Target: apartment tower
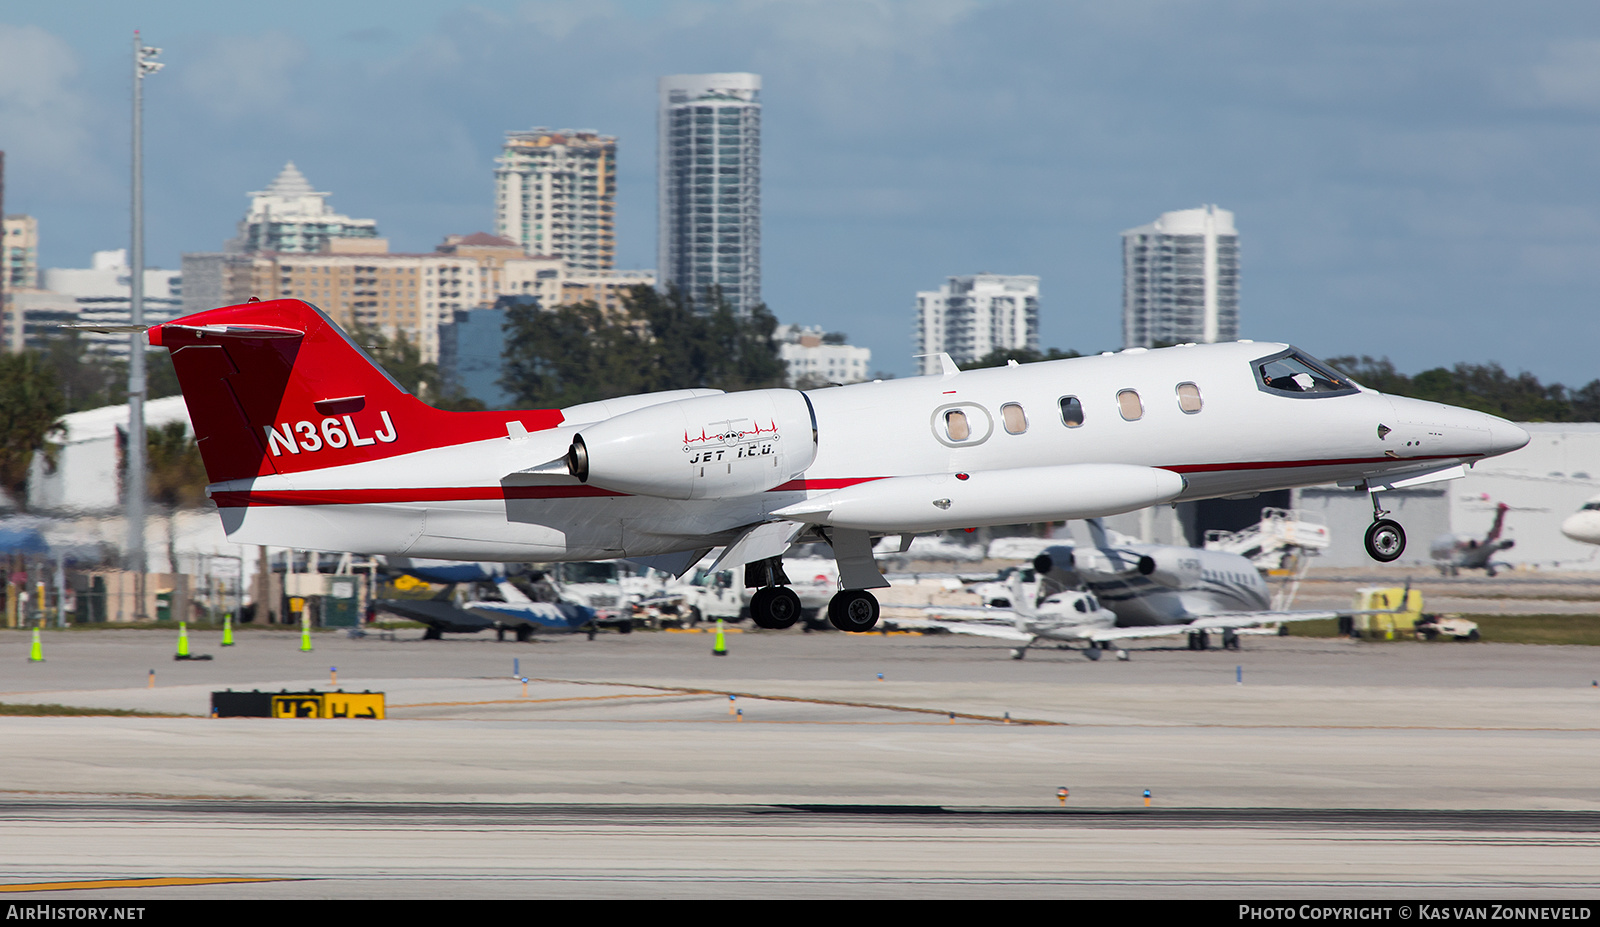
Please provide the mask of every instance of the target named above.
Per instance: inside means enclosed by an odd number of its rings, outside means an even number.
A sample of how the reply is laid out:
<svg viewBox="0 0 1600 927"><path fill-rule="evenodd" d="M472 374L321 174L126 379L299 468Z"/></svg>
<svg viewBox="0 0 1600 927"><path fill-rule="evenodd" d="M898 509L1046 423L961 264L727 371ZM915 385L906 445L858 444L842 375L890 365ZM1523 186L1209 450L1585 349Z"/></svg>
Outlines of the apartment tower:
<svg viewBox="0 0 1600 927"><path fill-rule="evenodd" d="M939 353L948 353L957 364L968 363L998 350L1023 349L1039 352L1039 278L1035 276L984 274L950 277L947 284L937 291L919 292L917 296L918 321L915 336L915 352L919 357L919 373L925 375L940 372Z"/></svg>
<svg viewBox="0 0 1600 927"><path fill-rule="evenodd" d="M709 287L717 287L738 313L745 314L761 301L760 244L760 76L748 72L666 76L659 81L658 143L658 273L662 286L676 286L700 301Z"/></svg>
<svg viewBox="0 0 1600 927"><path fill-rule="evenodd" d="M590 130L551 130L543 127L508 133L501 155L496 161L496 234L519 244L526 253L561 258L568 270L597 272L613 269L615 258L616 139Z"/></svg>
<svg viewBox="0 0 1600 927"><path fill-rule="evenodd" d="M1211 206L1165 213L1153 223L1123 232L1124 293L1123 298L1123 347L1150 347L1167 344L1227 342L1239 338L1238 313L1239 252L1233 212Z"/></svg>

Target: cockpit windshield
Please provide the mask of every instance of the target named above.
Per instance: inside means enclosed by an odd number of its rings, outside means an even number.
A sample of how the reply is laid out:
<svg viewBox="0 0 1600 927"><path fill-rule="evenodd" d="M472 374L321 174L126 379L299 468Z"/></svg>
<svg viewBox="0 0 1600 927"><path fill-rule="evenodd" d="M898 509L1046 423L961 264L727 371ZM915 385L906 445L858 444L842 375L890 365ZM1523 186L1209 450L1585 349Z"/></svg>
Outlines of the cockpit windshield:
<svg viewBox="0 0 1600 927"><path fill-rule="evenodd" d="M1296 349L1255 362L1256 373L1259 385L1268 391L1287 394L1331 394L1355 392L1356 388L1352 381L1315 358Z"/></svg>

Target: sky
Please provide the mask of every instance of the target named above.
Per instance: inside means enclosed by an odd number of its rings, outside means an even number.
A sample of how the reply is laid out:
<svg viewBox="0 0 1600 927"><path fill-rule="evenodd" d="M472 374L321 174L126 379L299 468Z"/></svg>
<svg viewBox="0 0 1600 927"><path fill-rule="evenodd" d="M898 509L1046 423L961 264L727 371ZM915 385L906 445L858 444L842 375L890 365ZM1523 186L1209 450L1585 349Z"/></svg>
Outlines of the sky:
<svg viewBox="0 0 1600 927"><path fill-rule="evenodd" d="M1169 211L1213 204L1234 211L1241 238L1241 336L1294 343L1315 354L1388 356L1401 371L1491 361L1576 387L1600 377L1600 182L1600 5L1581 2L1170 0L910 0L481 2L276 0L270 4L64 0L0 4L0 150L7 151L6 210L39 219L42 267L87 266L92 251L128 246L131 33L165 50L145 88L146 244L151 266L178 267L181 252L219 250L258 191L291 159L341 213L375 220L395 251L429 251L447 235L493 230L493 162L506 132L540 126L595 129L618 137L618 267L654 266L656 80L665 74L747 70L763 76L763 297L781 321L823 325L873 349L876 370L910 374L915 295L959 274L990 272L1040 276L1042 345L1089 352L1120 348L1121 233Z"/></svg>

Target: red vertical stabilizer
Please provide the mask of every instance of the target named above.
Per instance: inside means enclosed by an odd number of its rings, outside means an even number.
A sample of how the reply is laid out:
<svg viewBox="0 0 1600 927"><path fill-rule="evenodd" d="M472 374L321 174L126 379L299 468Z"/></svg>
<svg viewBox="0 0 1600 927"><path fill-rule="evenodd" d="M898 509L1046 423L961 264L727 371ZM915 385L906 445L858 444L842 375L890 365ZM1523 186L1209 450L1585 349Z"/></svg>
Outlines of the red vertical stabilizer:
<svg viewBox="0 0 1600 927"><path fill-rule="evenodd" d="M149 343L169 348L210 482L214 483L278 473L290 473L358 463L427 449L501 437L518 428L531 432L556 427L564 419L558 410L499 412L447 412L428 406L398 384L320 310L300 300L284 299L225 307L194 314L151 328Z"/></svg>

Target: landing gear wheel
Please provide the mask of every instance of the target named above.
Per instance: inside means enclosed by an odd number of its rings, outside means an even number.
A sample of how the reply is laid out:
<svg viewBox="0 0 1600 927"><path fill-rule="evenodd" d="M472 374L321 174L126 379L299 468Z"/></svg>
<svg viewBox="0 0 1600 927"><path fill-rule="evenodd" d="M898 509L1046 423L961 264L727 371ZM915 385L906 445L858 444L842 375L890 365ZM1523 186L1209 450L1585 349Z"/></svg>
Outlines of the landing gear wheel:
<svg viewBox="0 0 1600 927"><path fill-rule="evenodd" d="M531 626L523 625L516 628L515 632L516 640L523 643L528 642L531 638L533 630Z"/></svg>
<svg viewBox="0 0 1600 927"><path fill-rule="evenodd" d="M1098 661L1102 655L1102 649L1097 646L1089 646L1083 652L1085 657L1091 661Z"/></svg>
<svg viewBox="0 0 1600 927"><path fill-rule="evenodd" d="M845 590L836 594L830 601L828 608L829 621L835 627L845 632L860 633L872 630L877 623L880 611L879 604L872 594L864 590Z"/></svg>
<svg viewBox="0 0 1600 927"><path fill-rule="evenodd" d="M1396 560L1403 554L1406 546L1406 537L1403 528L1395 521L1388 519L1380 519L1372 524L1367 531L1364 539L1367 552L1376 561L1386 563Z"/></svg>
<svg viewBox="0 0 1600 927"><path fill-rule="evenodd" d="M1128 661L1130 658L1129 652L1125 649L1118 649L1116 652L1116 658L1120 661Z"/></svg>
<svg viewBox="0 0 1600 927"><path fill-rule="evenodd" d="M1011 656L1013 660L1021 660L1025 658L1026 650L1021 648L1011 650Z"/></svg>
<svg viewBox="0 0 1600 927"><path fill-rule="evenodd" d="M690 627L695 627L704 620L702 610L697 606L691 606L689 612L689 621Z"/></svg>
<svg viewBox="0 0 1600 927"><path fill-rule="evenodd" d="M760 628L774 630L790 628L801 616L802 608L798 595L786 586L769 586L755 591L750 601L750 610L752 621Z"/></svg>
<svg viewBox="0 0 1600 927"><path fill-rule="evenodd" d="M425 629L423 640L442 640L442 632L436 627L430 626Z"/></svg>

